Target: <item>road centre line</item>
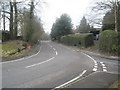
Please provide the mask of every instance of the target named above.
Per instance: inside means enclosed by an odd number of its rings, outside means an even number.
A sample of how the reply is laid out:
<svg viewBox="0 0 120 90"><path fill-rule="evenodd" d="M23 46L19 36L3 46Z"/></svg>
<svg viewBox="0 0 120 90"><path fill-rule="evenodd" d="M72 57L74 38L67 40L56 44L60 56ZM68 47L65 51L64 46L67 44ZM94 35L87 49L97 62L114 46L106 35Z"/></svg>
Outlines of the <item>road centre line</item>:
<svg viewBox="0 0 120 90"><path fill-rule="evenodd" d="M56 55L58 55L57 51L56 50Z"/></svg>
<svg viewBox="0 0 120 90"><path fill-rule="evenodd" d="M2 62L1 61L2 64L6 63L10 63L23 60L24 59L28 59L37 55L40 53L41 47L40 48L40 49L36 54L29 56L25 58L25 57L18 59L10 61Z"/></svg>
<svg viewBox="0 0 120 90"><path fill-rule="evenodd" d="M58 53L56 49L54 48L52 47L54 46L52 46L48 44L51 48L53 48L53 51L54 50L56 55L58 55Z"/></svg>
<svg viewBox="0 0 120 90"><path fill-rule="evenodd" d="M28 68L40 65L41 64L48 62L54 59L56 57L53 57L45 61L38 63L27 66L24 68Z"/></svg>
<svg viewBox="0 0 120 90"><path fill-rule="evenodd" d="M67 86L81 77L85 74L87 70L84 70L80 75L75 78L74 78L71 80L59 86L55 87L55 89L59 88L63 88L63 87Z"/></svg>

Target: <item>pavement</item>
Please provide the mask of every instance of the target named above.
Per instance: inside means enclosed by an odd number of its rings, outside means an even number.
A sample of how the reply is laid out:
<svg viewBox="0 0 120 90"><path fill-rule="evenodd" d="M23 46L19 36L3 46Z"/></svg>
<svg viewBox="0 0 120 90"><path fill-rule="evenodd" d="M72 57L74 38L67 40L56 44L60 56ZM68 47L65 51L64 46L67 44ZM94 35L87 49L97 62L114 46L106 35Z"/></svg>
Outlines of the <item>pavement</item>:
<svg viewBox="0 0 120 90"><path fill-rule="evenodd" d="M102 88L106 87L115 81L118 77L119 69L118 70L118 65L120 65L118 60L114 60L106 58L101 58L100 56L89 54L78 49L71 48L67 46L57 43L49 41L43 41L41 42L41 46L31 53L35 53L30 56L20 59L2 63L2 87L5 88L52 88L54 89L58 87L63 87L67 85L68 86L71 88L78 88L76 87L83 88L87 87L91 88L95 87L97 88L101 87ZM37 50L38 51L36 54L36 51ZM86 83L86 87L85 85Z"/></svg>

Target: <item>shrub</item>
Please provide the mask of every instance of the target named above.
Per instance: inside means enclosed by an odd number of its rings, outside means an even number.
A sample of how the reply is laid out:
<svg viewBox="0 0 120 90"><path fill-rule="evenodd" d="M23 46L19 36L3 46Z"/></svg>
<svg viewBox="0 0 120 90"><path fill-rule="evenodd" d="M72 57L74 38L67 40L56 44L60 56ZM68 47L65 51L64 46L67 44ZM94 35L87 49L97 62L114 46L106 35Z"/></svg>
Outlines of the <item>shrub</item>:
<svg viewBox="0 0 120 90"><path fill-rule="evenodd" d="M120 33L116 32L112 30L106 30L102 32L99 40L99 49L105 52L107 52L117 54L119 53L120 55L120 50L119 52L120 48L120 44L118 40L119 40L118 37L120 34Z"/></svg>
<svg viewBox="0 0 120 90"><path fill-rule="evenodd" d="M86 47L90 46L94 44L93 41L93 34L87 33L85 34L71 34L64 36L61 37L61 42L67 45L74 46L81 46Z"/></svg>
<svg viewBox="0 0 120 90"><path fill-rule="evenodd" d="M6 41L10 40L10 32L8 31L2 31L2 40L3 42Z"/></svg>

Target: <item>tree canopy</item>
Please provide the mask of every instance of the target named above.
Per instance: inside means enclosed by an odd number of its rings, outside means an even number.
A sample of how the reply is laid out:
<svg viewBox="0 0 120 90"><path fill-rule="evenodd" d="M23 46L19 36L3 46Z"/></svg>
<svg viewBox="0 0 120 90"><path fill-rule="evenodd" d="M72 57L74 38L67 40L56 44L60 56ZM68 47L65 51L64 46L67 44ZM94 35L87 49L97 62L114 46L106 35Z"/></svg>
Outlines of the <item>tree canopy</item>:
<svg viewBox="0 0 120 90"><path fill-rule="evenodd" d="M56 19L56 20L52 27L51 32L51 38L55 40L58 40L59 41L62 35L63 36L69 34L73 33L72 32L72 25L70 16L66 15L68 14L63 14L59 17L61 18Z"/></svg>
<svg viewBox="0 0 120 90"><path fill-rule="evenodd" d="M83 17L79 26L79 28L78 32L82 33L86 33L90 31L90 26L87 22L86 18L84 17Z"/></svg>

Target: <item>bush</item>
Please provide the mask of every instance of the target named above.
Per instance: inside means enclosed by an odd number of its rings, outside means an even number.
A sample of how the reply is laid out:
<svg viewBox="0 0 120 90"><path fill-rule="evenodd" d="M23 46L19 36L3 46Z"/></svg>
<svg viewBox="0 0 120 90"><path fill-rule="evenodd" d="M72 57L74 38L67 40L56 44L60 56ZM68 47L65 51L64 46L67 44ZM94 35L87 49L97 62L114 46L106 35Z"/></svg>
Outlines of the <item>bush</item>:
<svg viewBox="0 0 120 90"><path fill-rule="evenodd" d="M6 41L10 40L10 32L8 31L2 31L2 40L3 42Z"/></svg>
<svg viewBox="0 0 120 90"><path fill-rule="evenodd" d="M93 34L87 33L85 34L72 34L61 37L61 42L67 45L74 46L79 46L88 47L93 45L94 44L93 41Z"/></svg>
<svg viewBox="0 0 120 90"><path fill-rule="evenodd" d="M107 52L117 54L119 53L120 55L120 50L119 52L120 48L120 41L119 43L118 39L119 41L118 36L120 36L120 33L116 32L112 30L106 30L102 32L99 40L99 49L105 52Z"/></svg>

